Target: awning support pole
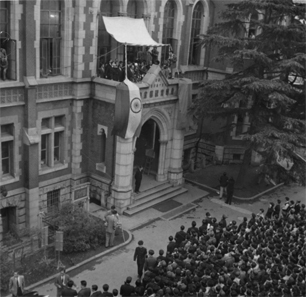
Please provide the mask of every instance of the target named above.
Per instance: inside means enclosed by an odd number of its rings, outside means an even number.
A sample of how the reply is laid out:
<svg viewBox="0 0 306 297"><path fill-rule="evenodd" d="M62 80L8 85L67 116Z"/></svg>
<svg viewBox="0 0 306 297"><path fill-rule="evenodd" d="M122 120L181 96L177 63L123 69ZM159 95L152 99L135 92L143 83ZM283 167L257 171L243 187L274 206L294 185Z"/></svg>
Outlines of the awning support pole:
<svg viewBox="0 0 306 297"><path fill-rule="evenodd" d="M127 72L127 66L128 68L127 61L127 45L125 42L125 78L128 79Z"/></svg>

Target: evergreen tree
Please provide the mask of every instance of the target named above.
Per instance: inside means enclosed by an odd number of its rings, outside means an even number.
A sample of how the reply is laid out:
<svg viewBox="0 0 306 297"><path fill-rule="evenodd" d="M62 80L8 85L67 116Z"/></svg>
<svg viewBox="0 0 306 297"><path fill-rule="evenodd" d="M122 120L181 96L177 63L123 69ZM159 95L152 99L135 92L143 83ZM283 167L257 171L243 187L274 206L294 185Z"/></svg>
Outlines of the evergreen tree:
<svg viewBox="0 0 306 297"><path fill-rule="evenodd" d="M222 80L209 80L204 82L201 94L193 103L192 111L196 117L210 116L214 119L218 117L226 117L248 113L250 124L248 130L241 135L246 149L237 182L241 184L245 175L247 167L250 163L252 150L261 154L270 169L294 180L302 174L302 180L304 184L305 164L299 153L305 150L305 61L306 22L305 5L296 3L291 0L246 0L228 4L226 10L221 13L223 21L209 29L207 35L201 35L201 45L211 49L218 49L215 60L230 64L235 71L228 75ZM224 127L226 132L234 127ZM291 162L295 163L289 171ZM234 103L239 103L239 107Z"/></svg>

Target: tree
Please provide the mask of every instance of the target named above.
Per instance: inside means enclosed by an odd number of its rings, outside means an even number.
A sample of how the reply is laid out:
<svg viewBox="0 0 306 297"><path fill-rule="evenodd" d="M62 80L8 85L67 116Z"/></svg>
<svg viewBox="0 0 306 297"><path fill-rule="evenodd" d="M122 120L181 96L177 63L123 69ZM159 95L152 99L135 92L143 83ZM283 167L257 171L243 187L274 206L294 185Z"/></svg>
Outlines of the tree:
<svg viewBox="0 0 306 297"><path fill-rule="evenodd" d="M212 49L218 49L215 60L225 63L230 63L234 70L232 74L227 75L224 80L208 80L203 83L201 95L193 101L192 111L196 117L210 116L214 119L218 117L224 117L248 113L250 125L247 131L241 135L246 149L240 172L237 179L238 184L242 184L247 167L250 163L252 150L261 154L269 167L296 180L296 173L304 172L304 163L297 155L300 149L305 149L305 63L306 59L305 50L306 33L305 26L305 5L295 3L291 0L245 0L239 2L228 4L226 10L221 13L223 21L210 28L207 35L201 35L201 46ZM283 165L287 162L295 164L290 171ZM229 127L225 127L224 131L228 131ZM234 103L240 103L240 108Z"/></svg>

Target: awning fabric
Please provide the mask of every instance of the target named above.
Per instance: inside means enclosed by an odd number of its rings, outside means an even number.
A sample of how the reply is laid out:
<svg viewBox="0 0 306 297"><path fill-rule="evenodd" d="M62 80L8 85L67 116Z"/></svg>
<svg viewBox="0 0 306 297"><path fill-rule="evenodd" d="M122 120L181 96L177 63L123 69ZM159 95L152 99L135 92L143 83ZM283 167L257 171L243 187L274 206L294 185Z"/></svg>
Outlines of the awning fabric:
<svg viewBox="0 0 306 297"><path fill-rule="evenodd" d="M114 39L120 43L126 44L132 46L167 46L167 44L163 44L155 42L151 37L146 27L143 19L137 19L126 17L107 17L103 16L103 20L107 31Z"/></svg>

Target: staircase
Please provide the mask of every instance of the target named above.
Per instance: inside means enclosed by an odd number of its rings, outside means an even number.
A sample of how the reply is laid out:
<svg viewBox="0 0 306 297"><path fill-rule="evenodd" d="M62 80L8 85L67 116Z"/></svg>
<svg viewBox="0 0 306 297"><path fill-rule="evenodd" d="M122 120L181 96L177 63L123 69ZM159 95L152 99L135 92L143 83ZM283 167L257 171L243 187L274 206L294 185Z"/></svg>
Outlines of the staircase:
<svg viewBox="0 0 306 297"><path fill-rule="evenodd" d="M135 214L153 206L159 203L175 197L184 193L188 191L188 190L179 186L172 186L169 182L164 182L146 190L135 196L135 200L133 204L128 206L127 210L123 212L125 215L131 216Z"/></svg>

